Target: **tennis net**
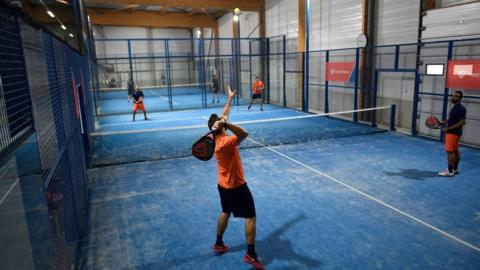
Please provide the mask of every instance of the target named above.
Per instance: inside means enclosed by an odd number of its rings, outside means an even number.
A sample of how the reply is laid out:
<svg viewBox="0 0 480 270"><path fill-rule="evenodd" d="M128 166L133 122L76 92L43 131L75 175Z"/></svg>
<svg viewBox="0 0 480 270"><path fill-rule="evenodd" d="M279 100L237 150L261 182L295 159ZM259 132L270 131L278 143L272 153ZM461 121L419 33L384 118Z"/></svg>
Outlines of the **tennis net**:
<svg viewBox="0 0 480 270"><path fill-rule="evenodd" d="M361 110L316 114L301 114L297 116L280 117L255 120L243 120L234 114L230 116L230 122L240 125L249 132L249 139L243 141L239 148L243 149L304 143L336 138L367 135L393 130L394 126L395 106L386 106ZM94 152L92 160L93 166L102 166L127 163L178 158L191 156L191 146L196 140L209 131L207 125L207 118L204 116L197 119L194 125L177 126L135 130L112 131L92 133ZM361 114L364 119L370 118L369 122L353 121L353 114ZM381 116L382 121L377 125L376 116Z"/></svg>

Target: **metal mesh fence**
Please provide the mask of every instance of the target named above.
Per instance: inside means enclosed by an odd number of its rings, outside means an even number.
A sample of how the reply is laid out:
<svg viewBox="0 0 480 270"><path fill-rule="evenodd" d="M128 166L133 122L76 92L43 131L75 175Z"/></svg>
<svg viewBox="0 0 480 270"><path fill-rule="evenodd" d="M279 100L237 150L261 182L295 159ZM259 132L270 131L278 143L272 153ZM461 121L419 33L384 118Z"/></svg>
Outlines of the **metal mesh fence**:
<svg viewBox="0 0 480 270"><path fill-rule="evenodd" d="M0 156L2 159L6 157L29 136L33 133L33 123L31 103L28 94L28 88L27 79L25 73L24 58L21 45L21 40L16 17L0 12L0 55L1 59L0 64L0 131L1 135L0 144Z"/></svg>
<svg viewBox="0 0 480 270"><path fill-rule="evenodd" d="M440 119L446 119L451 106L450 99L456 90L461 90L465 96L462 102L467 110L467 117L461 142L472 145L480 146L480 100L479 89L467 89L453 88L449 89L445 83L449 60L480 60L480 40L469 40L465 41L456 41L427 43L421 46L420 57L422 64L419 68L420 80L420 89L417 119L417 127L419 134L436 138L442 138L443 134L439 131L426 128L423 124L429 115L434 115ZM426 64L439 64L444 65L444 74L440 76L430 76L425 74Z"/></svg>
<svg viewBox="0 0 480 270"><path fill-rule="evenodd" d="M9 143L10 153L2 152L0 159L0 216L3 228L0 238L9 242L11 248L0 251L0 269L71 269L75 264L77 249L85 220L87 192L87 178L86 174L90 144L89 134L93 128L93 99L89 64L87 56L83 56L63 42L58 40L37 26L22 19L22 15L3 7L0 11L0 73L3 83L1 117L16 113L14 118L22 123L19 127L24 137L17 133ZM2 124L1 142L11 138L12 133L5 133L13 124L6 122Z"/></svg>
<svg viewBox="0 0 480 270"><path fill-rule="evenodd" d="M130 79L142 89L167 88L169 94L145 96L146 107L150 112L222 106L207 101L213 93L211 89L212 79L214 74L218 77L221 84L220 94L224 96L224 89L228 85L237 90L238 97L235 101L236 104L246 104L251 96L251 84L256 74L266 78L266 46L263 39L218 39L198 38L196 39L141 39L119 40L95 40L95 48L97 53L95 70L99 89L96 94L96 111L98 115L105 115L131 113L131 106L122 101L111 99L111 91L124 92L122 99L127 99L128 93L127 88ZM186 97L175 91L175 85L200 84L197 93L198 97Z"/></svg>
<svg viewBox="0 0 480 270"><path fill-rule="evenodd" d="M351 110L357 108L396 105L397 111L397 127L406 131L419 129L420 134L441 138L441 134L426 129L420 124L430 112L443 116L448 109L448 101L445 97L445 76L436 77L426 76L422 73L426 63L438 63L448 65L448 41L417 44L395 44L361 48L324 50L308 52L308 78L304 78L306 71L303 66L306 61L298 50L296 39L288 39L284 36L265 39L216 39L200 41L201 39L158 41L173 45L177 54L189 54L189 57L180 57L179 63L172 64L178 72L183 70L183 74L176 76L173 68L174 85L186 81L190 83L207 83L211 81L211 74L215 73L219 74L222 90L228 84L238 89L239 99L247 102L251 93L251 85L255 75L260 75L267 85L266 100L271 103L297 109L307 109L313 112L330 112ZM467 60L478 59L479 51L478 40L452 41L451 60ZM353 64L353 70L348 80L338 81L326 80L327 63ZM477 127L477 99L478 95L476 90L465 90L465 102L469 111L468 117L473 129ZM134 60L136 67L143 67L151 73L159 67L166 69L161 60L143 59ZM144 40L136 45L135 52L169 50L168 46L160 46L157 50L154 43L149 45ZM128 60L117 58L114 60L127 79L129 66ZM115 55L120 55L119 50L125 53L125 45L118 41L112 41ZM376 118L379 124L390 122L389 115L378 115ZM478 145L477 139L465 135L463 139L465 143ZM162 59L165 55L149 53L144 55ZM131 75L138 81L145 81L141 75ZM130 68L139 74L146 73L140 68ZM420 46L419 59L421 64L417 68L417 51ZM98 63L112 61L97 59ZM361 115L361 119L367 120L368 116ZM152 82L147 84L157 84L158 78ZM153 77L163 76L159 75L147 75ZM418 110L418 117L414 114ZM202 70L200 66L207 67ZM202 103L201 107L207 106Z"/></svg>

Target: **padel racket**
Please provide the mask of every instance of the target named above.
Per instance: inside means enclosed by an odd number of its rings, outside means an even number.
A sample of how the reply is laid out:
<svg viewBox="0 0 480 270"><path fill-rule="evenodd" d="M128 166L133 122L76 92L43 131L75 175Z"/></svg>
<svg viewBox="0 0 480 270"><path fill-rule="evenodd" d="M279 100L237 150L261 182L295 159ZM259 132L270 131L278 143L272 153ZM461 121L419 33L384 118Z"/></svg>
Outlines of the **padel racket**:
<svg viewBox="0 0 480 270"><path fill-rule="evenodd" d="M431 129L440 129L444 127L444 123L443 125L440 120L436 117L432 115L428 117L427 118L425 122L425 126Z"/></svg>
<svg viewBox="0 0 480 270"><path fill-rule="evenodd" d="M210 160L212 157L214 153L215 149L215 141L214 136L212 132L209 132L203 136L192 145L192 155L201 160L206 161Z"/></svg>

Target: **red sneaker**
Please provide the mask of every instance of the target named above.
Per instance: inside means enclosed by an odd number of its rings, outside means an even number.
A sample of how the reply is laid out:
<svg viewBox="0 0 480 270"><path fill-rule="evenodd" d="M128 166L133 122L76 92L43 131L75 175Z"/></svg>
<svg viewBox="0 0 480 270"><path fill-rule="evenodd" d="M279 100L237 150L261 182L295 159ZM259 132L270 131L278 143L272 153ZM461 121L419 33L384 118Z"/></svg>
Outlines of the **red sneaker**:
<svg viewBox="0 0 480 270"><path fill-rule="evenodd" d="M228 252L229 248L227 245L219 245L215 244L214 247L214 252L218 254L224 253Z"/></svg>
<svg viewBox="0 0 480 270"><path fill-rule="evenodd" d="M247 254L246 254L243 259L244 262L250 264L257 269L262 270L266 269L265 268L258 259L257 257L254 258Z"/></svg>

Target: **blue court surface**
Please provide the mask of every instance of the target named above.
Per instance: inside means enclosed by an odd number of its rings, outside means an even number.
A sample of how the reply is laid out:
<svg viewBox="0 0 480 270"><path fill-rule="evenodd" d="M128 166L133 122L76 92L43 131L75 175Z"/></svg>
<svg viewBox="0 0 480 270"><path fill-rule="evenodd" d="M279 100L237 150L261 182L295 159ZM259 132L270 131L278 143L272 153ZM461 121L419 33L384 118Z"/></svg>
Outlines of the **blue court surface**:
<svg viewBox="0 0 480 270"><path fill-rule="evenodd" d="M98 113L102 115L131 113L132 109L132 102L128 103L128 95L126 90L113 91L111 90L107 90L100 93L97 102ZM186 87L188 88L174 89L172 91L172 108L175 110L182 110L194 108L202 108L202 95L200 89ZM144 102L146 110L152 112L169 110L169 98L167 90L163 88L153 89L141 90L144 94ZM216 107L223 106L226 100L226 96L222 94L219 97L219 102L212 103L212 93L207 90L207 106L212 107ZM240 104L244 105L248 103L248 99L239 99Z"/></svg>
<svg viewBox="0 0 480 270"><path fill-rule="evenodd" d="M307 142L273 143L271 147L246 147L241 150L246 179L254 197L257 213L257 254L268 269L480 269L480 166L480 150L466 147L461 148L462 158L459 175L452 178L439 178L436 173L446 166L446 156L441 142L390 132L375 131L362 133L363 129L356 126L352 129L360 135L331 136L327 135ZM87 227L82 243L80 263L82 269L252 269L241 260L246 250L244 234L244 220L232 218L223 239L232 250L221 256L215 256L212 249L216 235L216 219L221 210L216 182L216 164L214 159L204 162L188 157L130 163L94 168L89 171L90 187L90 199ZM152 121L131 124L128 116L99 117L97 124L99 132L115 132L206 124L208 115L215 110L205 110L152 114ZM265 106L265 112L259 112L256 106L251 112L242 106L232 108L231 122L296 116L303 113L274 106ZM245 144L265 144L272 136L287 139L292 136L284 125L262 133L262 126L247 127L250 135ZM133 148L110 153L96 144L94 160L101 166L104 159L122 159L124 155L143 155ZM146 144L142 149L155 148L152 142L140 137L139 133L127 133L135 144ZM328 119L323 128L353 124L342 120ZM300 125L296 135L316 131L314 127L307 129ZM185 144L179 132L173 145ZM200 136L203 131L195 130L195 137L187 133L188 140Z"/></svg>

